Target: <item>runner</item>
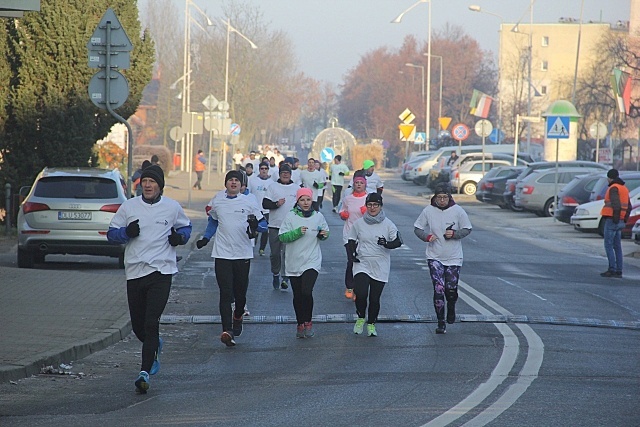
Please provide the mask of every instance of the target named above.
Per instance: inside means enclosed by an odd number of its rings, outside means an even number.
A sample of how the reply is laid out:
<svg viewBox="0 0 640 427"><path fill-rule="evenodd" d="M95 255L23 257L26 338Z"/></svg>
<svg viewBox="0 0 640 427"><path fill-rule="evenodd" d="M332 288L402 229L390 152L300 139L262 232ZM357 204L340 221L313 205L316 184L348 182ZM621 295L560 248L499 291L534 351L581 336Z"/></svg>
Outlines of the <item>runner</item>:
<svg viewBox="0 0 640 427"><path fill-rule="evenodd" d="M332 187L332 211L336 212L341 199L341 195L342 189L344 185L344 177L349 174L349 169L346 165L342 163L342 155L336 155L333 162L330 166L329 171L330 179Z"/></svg>
<svg viewBox="0 0 640 427"><path fill-rule="evenodd" d="M343 229L343 243L347 252L347 265L345 273L345 297L354 300L353 286L353 262L349 255L348 240L349 232L352 226L358 219L362 218L366 211L365 203L367 194L366 191L366 179L362 176L357 176L353 178L354 192L346 196L345 195L339 215L345 222Z"/></svg>
<svg viewBox="0 0 640 427"><path fill-rule="evenodd" d="M248 181L248 189L256 198L259 207L262 207L262 202L266 193L267 189L274 181L270 179L269 172L269 164L263 161L259 166L259 173L251 176ZM260 232L259 255L263 257L268 240L268 230L261 233ZM263 215L268 223L269 219L269 210L262 208Z"/></svg>
<svg viewBox="0 0 640 427"><path fill-rule="evenodd" d="M307 169L300 172L300 176L302 181L302 187L308 188L312 191L313 207L314 211L319 211L318 198L322 188L324 188L324 180L322 172L316 169L316 164L314 158L309 158L307 165Z"/></svg>

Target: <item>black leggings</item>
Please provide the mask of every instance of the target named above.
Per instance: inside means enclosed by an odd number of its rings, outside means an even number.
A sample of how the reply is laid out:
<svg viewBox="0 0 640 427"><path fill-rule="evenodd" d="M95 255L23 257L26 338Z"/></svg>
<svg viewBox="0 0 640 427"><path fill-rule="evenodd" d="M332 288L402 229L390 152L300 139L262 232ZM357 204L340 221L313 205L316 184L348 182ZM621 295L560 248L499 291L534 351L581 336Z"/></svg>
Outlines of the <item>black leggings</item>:
<svg viewBox="0 0 640 427"><path fill-rule="evenodd" d="M233 313L237 319L243 316L246 303L250 265L250 259L237 259L231 260L227 259L215 258L215 274L220 293L219 300L219 309L222 322L223 332L232 330L232 310L231 305L235 300L235 310Z"/></svg>
<svg viewBox="0 0 640 427"><path fill-rule="evenodd" d="M345 272L345 285L347 289L353 289L354 285L353 268L353 263L349 258L349 249L346 244L344 246L347 252L347 264Z"/></svg>
<svg viewBox="0 0 640 427"><path fill-rule="evenodd" d="M259 250L263 250L265 249L268 242L269 235L268 234L268 230L260 233L260 237ZM268 224L269 217L269 213L265 213L263 215Z"/></svg>
<svg viewBox="0 0 640 427"><path fill-rule="evenodd" d="M317 270L309 269L304 272L301 276L290 276L290 280L293 293L293 304L296 315L297 322L299 325L307 322L311 322L314 302L312 293L318 274Z"/></svg>
<svg viewBox="0 0 640 427"><path fill-rule="evenodd" d="M334 208L336 208L338 205L340 201L341 196L342 186L338 185L333 185L333 189L332 202Z"/></svg>
<svg viewBox="0 0 640 427"><path fill-rule="evenodd" d="M368 323L372 324L376 322L380 309L380 299L385 283L373 279L366 274L361 272L356 274L354 277L354 292L356 296L356 311L359 318L365 318L365 314L367 311L367 299L369 300L368 317Z"/></svg>
<svg viewBox="0 0 640 427"><path fill-rule="evenodd" d="M171 275L155 272L146 276L134 279L127 280L127 294L129 309L133 332L142 343L142 356L141 371L149 372L152 366L159 343L159 321L169 297L172 279Z"/></svg>

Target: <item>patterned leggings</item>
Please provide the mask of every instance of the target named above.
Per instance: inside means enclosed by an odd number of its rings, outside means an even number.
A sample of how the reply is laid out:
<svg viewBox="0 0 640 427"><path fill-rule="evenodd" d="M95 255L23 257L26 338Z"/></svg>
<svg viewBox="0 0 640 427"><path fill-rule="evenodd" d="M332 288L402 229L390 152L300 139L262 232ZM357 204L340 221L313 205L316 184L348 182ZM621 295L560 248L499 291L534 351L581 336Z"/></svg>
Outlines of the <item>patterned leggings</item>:
<svg viewBox="0 0 640 427"><path fill-rule="evenodd" d="M434 288L433 302L438 321L444 321L445 315L445 298L448 303L455 304L458 298L458 285L460 269L462 267L456 265L450 266L446 266L437 260L432 259L428 259L428 264L431 278Z"/></svg>

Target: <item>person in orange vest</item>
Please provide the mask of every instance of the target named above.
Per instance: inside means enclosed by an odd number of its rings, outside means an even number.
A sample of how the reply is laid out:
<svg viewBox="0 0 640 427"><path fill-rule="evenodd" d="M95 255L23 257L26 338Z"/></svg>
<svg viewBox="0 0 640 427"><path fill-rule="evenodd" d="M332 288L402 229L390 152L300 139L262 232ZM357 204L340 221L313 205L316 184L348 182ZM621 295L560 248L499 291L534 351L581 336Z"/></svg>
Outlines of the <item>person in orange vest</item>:
<svg viewBox="0 0 640 427"><path fill-rule="evenodd" d="M194 160L194 169L196 173L197 177L197 181L193 186L194 189L202 190L201 184L203 173L206 169L206 159L204 155L203 150L198 150L197 154Z"/></svg>
<svg viewBox="0 0 640 427"><path fill-rule="evenodd" d="M608 270L600 274L603 277L622 278L623 256L621 242L621 233L630 215L630 204L629 191L625 185L624 181L620 179L618 170L614 169L610 169L607 173L607 177L609 186L605 194L605 204L601 211L601 214L604 220L604 246L608 261Z"/></svg>

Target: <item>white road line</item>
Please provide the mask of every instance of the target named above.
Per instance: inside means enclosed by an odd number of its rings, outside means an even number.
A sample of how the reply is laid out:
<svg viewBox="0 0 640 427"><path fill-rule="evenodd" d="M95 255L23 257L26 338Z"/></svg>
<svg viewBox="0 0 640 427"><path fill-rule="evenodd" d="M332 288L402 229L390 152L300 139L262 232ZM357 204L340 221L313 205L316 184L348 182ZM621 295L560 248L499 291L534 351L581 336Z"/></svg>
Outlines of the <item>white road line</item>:
<svg viewBox="0 0 640 427"><path fill-rule="evenodd" d="M547 301L548 300L536 294L525 289L520 286L510 282L506 280L499 277L497 277L497 279L507 284L517 288L536 297L543 301Z"/></svg>
<svg viewBox="0 0 640 427"><path fill-rule="evenodd" d="M507 272L513 273L514 274L532 278L546 278L550 277L548 275L544 275L532 273L526 273L524 272L519 268L514 265L505 263L500 267Z"/></svg>

